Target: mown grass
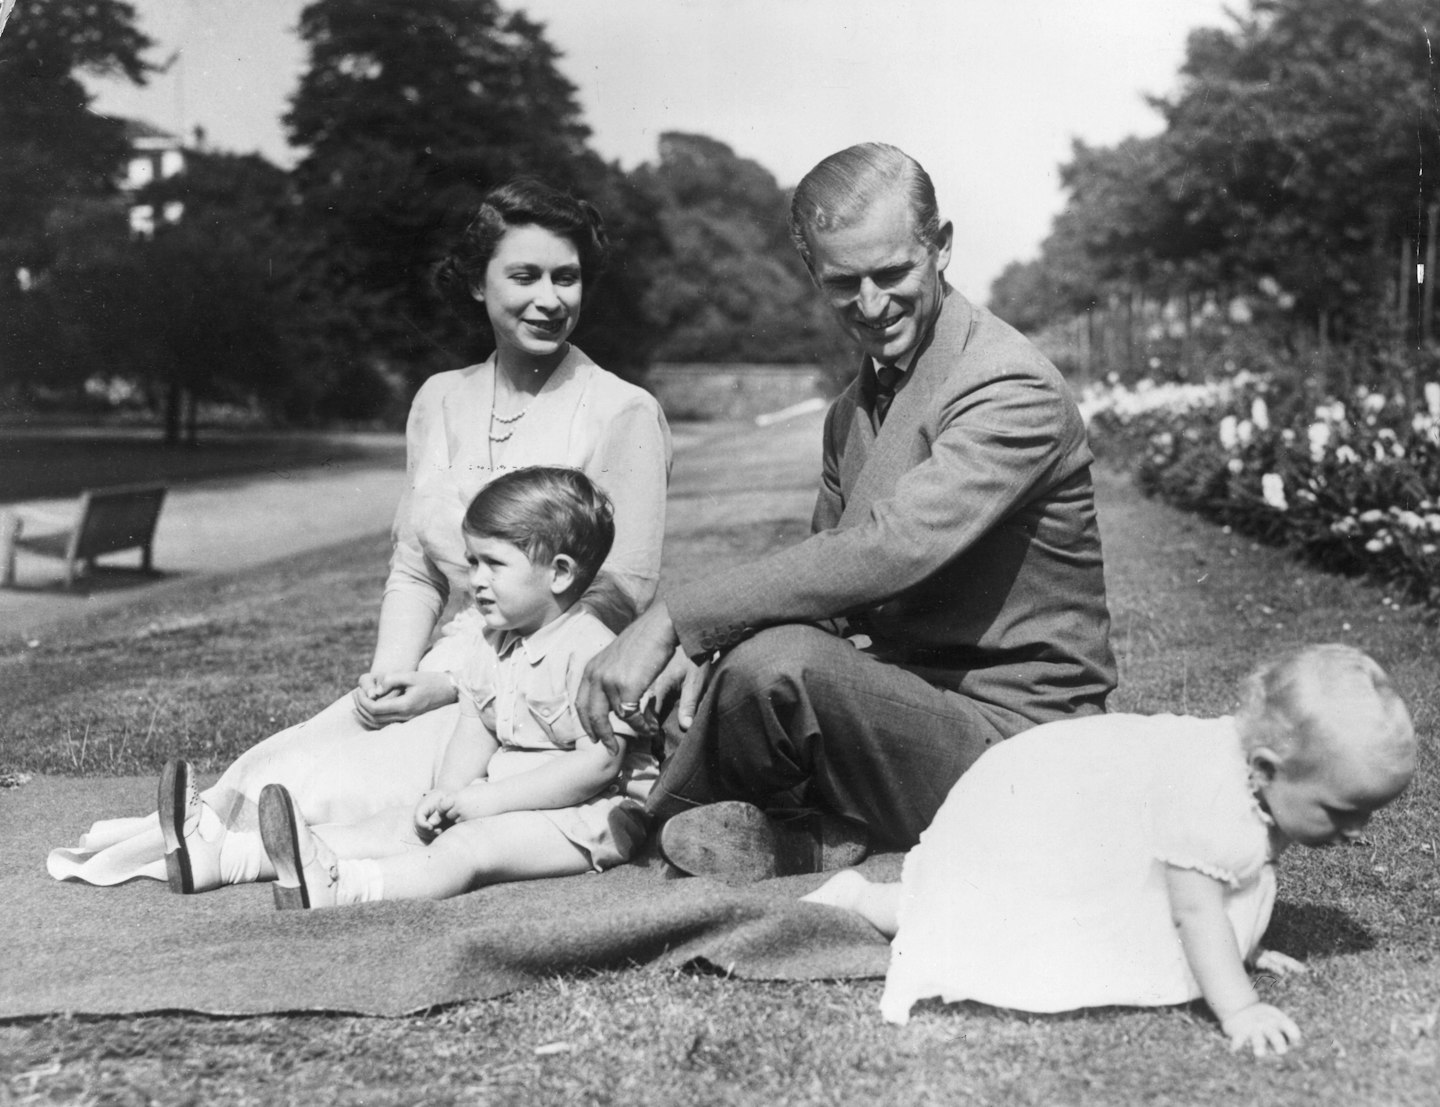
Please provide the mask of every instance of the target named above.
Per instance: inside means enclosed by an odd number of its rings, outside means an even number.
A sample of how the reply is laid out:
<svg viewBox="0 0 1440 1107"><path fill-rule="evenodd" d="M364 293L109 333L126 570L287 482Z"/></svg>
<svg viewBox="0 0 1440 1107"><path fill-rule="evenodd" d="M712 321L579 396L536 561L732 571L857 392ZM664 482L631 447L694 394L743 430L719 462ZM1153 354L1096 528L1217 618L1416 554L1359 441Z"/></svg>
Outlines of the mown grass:
<svg viewBox="0 0 1440 1107"><path fill-rule="evenodd" d="M1286 854L1270 944L1309 961L1309 976L1258 981L1263 994L1291 1012L1308 1035L1303 1048L1280 1060L1233 1057L1204 1008L1094 1011L1051 1017L927 1003L903 1030L880 1023L878 981L766 985L641 967L550 980L541 988L397 1020L303 1015L224 1020L182 1015L89 1019L59 1017L0 1025L0 1099L39 1103L670 1104L999 1103L1434 1104L1440 1009L1440 876L1437 872L1436 648L1434 628L1418 610L1395 605L1376 587L1299 568L1279 554L1137 497L1113 474L1101 482L1115 643L1123 674L1114 709L1218 714L1232 706L1234 682L1262 655L1301 641L1344 640L1368 649L1392 671L1426 739L1418 782L1351 848ZM345 686L368 648L383 548L369 542L210 585L196 585L0 658L6 768L94 774L154 770L170 751L183 750L214 767L255 738L304 714ZM754 489L715 500L699 525L674 534L666 553L678 576L730 561L798 534L800 523L747 525L743 503ZM80 761L56 737L89 729L90 745Z"/></svg>

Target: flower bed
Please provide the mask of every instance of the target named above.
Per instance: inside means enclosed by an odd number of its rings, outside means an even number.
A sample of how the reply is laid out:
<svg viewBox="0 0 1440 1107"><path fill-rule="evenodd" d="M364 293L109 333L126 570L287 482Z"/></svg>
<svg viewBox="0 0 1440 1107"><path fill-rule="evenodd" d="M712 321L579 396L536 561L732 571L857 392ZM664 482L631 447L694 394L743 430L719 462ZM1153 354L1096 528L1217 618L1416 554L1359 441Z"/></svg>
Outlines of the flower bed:
<svg viewBox="0 0 1440 1107"><path fill-rule="evenodd" d="M1361 387L1345 398L1316 397L1277 384L1274 379L1241 372L1225 380L1203 384L1092 385L1080 398L1097 457L1132 471L1141 490L1270 543L1285 545L1310 561L1340 572L1368 574L1397 586L1409 597L1440 607L1440 383L1425 384L1420 402L1408 402L1400 392Z"/></svg>

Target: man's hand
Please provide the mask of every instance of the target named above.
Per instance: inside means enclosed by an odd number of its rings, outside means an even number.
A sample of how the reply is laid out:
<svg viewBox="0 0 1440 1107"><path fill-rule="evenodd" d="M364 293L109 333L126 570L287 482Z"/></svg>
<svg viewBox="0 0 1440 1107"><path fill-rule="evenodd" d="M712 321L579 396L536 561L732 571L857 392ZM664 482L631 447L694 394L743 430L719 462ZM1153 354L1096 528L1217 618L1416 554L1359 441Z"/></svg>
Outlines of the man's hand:
<svg viewBox="0 0 1440 1107"><path fill-rule="evenodd" d="M1292 1046L1301 1044L1301 1033L1297 1025L1281 1010L1265 1003L1253 1003L1222 1020L1222 1028L1229 1039L1232 1053L1249 1048L1257 1058L1263 1056L1269 1051L1282 1056Z"/></svg>
<svg viewBox="0 0 1440 1107"><path fill-rule="evenodd" d="M709 682L712 663L708 660L697 666L678 645L665 668L641 697L640 706L642 719L653 720L663 716L666 706L672 702L681 731L687 730L693 722L699 702Z"/></svg>
<svg viewBox="0 0 1440 1107"><path fill-rule="evenodd" d="M383 674L367 673L360 677L353 697L357 713L365 724L372 729L407 720L432 709L455 701L458 695L449 677L445 672L416 671Z"/></svg>
<svg viewBox="0 0 1440 1107"><path fill-rule="evenodd" d="M626 719L638 713L642 696L666 669L679 643L664 600L657 600L650 609L591 660L584 671L578 696L577 711L587 733L613 753L620 749L609 721L610 712Z"/></svg>

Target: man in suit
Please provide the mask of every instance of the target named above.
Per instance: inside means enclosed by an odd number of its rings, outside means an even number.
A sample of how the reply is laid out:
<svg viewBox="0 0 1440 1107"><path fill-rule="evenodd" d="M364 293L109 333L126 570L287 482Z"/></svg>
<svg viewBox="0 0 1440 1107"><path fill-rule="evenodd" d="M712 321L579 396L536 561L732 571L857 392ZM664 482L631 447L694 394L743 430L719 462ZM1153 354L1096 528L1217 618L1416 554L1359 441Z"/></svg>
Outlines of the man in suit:
<svg viewBox="0 0 1440 1107"><path fill-rule="evenodd" d="M895 147L865 143L825 158L796 188L791 233L834 317L866 355L858 376L827 413L820 489L809 539L734 570L714 574L661 598L588 666L578 709L594 737L609 738L608 712L633 717L646 689L670 690L681 667L692 670L650 810L668 822L660 840L668 858L683 869L730 877L831 867L858 859L858 838L892 847L913 845L960 774L990 745L1040 722L1102 711L1115 676L1085 429L1063 378L1025 338L945 284L954 228L938 214L932 183L918 163ZM778 817L797 810L842 817L828 820Z"/></svg>

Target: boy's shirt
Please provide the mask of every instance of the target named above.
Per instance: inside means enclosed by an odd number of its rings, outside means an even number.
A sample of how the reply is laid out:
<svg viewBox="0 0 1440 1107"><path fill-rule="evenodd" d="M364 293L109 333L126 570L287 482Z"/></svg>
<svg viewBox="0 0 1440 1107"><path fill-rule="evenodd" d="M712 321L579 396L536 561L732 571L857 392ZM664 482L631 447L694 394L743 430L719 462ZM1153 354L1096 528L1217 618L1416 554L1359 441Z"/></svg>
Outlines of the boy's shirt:
<svg viewBox="0 0 1440 1107"><path fill-rule="evenodd" d="M528 750L570 750L585 733L575 708L581 677L586 663L616 636L586 609L576 606L529 636L486 628L467 645L467 662L457 674L461 711L468 716L478 716L504 748ZM634 730L613 715L610 722L618 735L633 740Z"/></svg>

